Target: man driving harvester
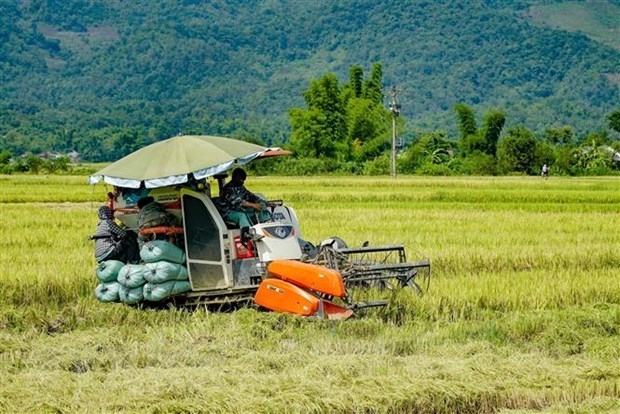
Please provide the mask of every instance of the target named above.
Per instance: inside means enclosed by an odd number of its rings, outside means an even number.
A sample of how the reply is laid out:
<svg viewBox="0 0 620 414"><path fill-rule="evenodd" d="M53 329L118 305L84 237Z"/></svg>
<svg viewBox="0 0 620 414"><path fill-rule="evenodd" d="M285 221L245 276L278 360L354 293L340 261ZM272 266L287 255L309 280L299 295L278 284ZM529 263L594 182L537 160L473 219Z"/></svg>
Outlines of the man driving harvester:
<svg viewBox="0 0 620 414"><path fill-rule="evenodd" d="M223 187L222 194L223 203L219 206L222 217L226 220L237 224L240 228L249 227L253 224L252 221L264 222L270 220L270 215L267 209L268 203L248 190L244 185L247 174L242 168L235 168L232 173L231 180Z"/></svg>

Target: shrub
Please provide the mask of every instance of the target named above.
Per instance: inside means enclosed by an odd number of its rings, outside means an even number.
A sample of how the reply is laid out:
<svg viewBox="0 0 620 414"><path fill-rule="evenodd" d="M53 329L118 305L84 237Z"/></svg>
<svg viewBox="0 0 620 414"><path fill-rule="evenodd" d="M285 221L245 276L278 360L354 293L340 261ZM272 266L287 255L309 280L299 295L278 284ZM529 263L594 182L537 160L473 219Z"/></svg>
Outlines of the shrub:
<svg viewBox="0 0 620 414"><path fill-rule="evenodd" d="M495 157L491 155L479 152L477 152L466 157L456 159L451 165L452 169L460 174L471 175L497 175L497 165Z"/></svg>
<svg viewBox="0 0 620 414"><path fill-rule="evenodd" d="M391 166L390 163L390 155L386 153L370 161L365 162L363 166L363 175L389 175Z"/></svg>
<svg viewBox="0 0 620 414"><path fill-rule="evenodd" d="M419 167L415 172L420 175L433 176L450 176L455 174L446 164L440 164L426 163Z"/></svg>

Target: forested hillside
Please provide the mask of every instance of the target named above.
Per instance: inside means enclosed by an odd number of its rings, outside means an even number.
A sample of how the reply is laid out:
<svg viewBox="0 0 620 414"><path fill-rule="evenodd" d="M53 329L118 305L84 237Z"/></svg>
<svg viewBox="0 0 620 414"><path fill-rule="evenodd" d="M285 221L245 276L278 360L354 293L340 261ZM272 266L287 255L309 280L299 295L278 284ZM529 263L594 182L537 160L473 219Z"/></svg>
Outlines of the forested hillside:
<svg viewBox="0 0 620 414"><path fill-rule="evenodd" d="M78 150L87 161L111 161L145 144L180 133L202 133L256 139L272 145L289 142L291 131L288 110L303 105L303 95L311 81L331 72L345 82L351 65L359 65L369 72L374 62L382 63L384 87L397 86L409 137L420 131L447 130L450 137L456 135L458 124L453 105L463 103L482 113L494 108L506 112L506 126L522 125L535 131L569 125L581 136L607 127L605 117L618 107L620 91L620 0L573 2L541 0L459 2L348 0L234 0L131 0L0 0L0 149L18 155L27 152Z"/></svg>

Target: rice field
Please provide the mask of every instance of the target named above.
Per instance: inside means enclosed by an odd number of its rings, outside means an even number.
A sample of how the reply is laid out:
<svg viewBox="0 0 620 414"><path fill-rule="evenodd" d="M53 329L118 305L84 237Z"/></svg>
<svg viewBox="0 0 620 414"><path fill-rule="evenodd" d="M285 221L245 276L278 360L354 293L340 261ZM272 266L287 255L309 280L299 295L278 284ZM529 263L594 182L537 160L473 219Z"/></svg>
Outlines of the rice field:
<svg viewBox="0 0 620 414"><path fill-rule="evenodd" d="M620 412L620 179L616 177L575 178L501 177L248 177L247 187L295 208L304 238L315 243L334 235L343 238L350 246L404 243L410 261L428 257L433 265L430 289L422 298L407 290L393 295L387 308L367 310L346 321L315 321L248 308L229 313L206 311L142 310L119 304L104 304L96 301L92 234L97 222L97 210L110 188L86 185L86 177L19 175L0 178L0 412L294 413L433 413Z"/></svg>

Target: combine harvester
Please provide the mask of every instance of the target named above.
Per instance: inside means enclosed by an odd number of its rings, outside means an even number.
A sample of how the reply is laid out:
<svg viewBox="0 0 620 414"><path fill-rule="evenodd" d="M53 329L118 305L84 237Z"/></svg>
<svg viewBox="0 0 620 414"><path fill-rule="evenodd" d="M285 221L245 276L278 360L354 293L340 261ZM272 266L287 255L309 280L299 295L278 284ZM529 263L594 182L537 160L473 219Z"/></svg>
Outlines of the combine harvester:
<svg viewBox="0 0 620 414"><path fill-rule="evenodd" d="M179 251L186 285L185 291L171 294L163 300L149 300L147 295L140 296L139 304L186 306L223 306L233 304L255 304L264 309L317 318L346 319L359 309L387 304L389 300L355 301L352 294L354 290L411 288L420 293L427 289L430 278L430 261L407 262L403 245L350 248L338 237L327 239L317 245L305 241L294 210L280 200L270 201L271 221L256 224L246 232L224 221L216 208L217 198L212 196L207 178L218 180L218 188L222 188L228 170L256 159L290 153L225 138L205 136L180 136L156 143L135 152L103 169L89 178L91 185L102 181L114 187L107 195L116 219L147 240L141 251L163 243ZM175 218L177 225L139 228L137 200L149 196L162 205ZM214 160L205 160L214 148L233 148L232 153ZM203 153L195 164L184 158Z"/></svg>

